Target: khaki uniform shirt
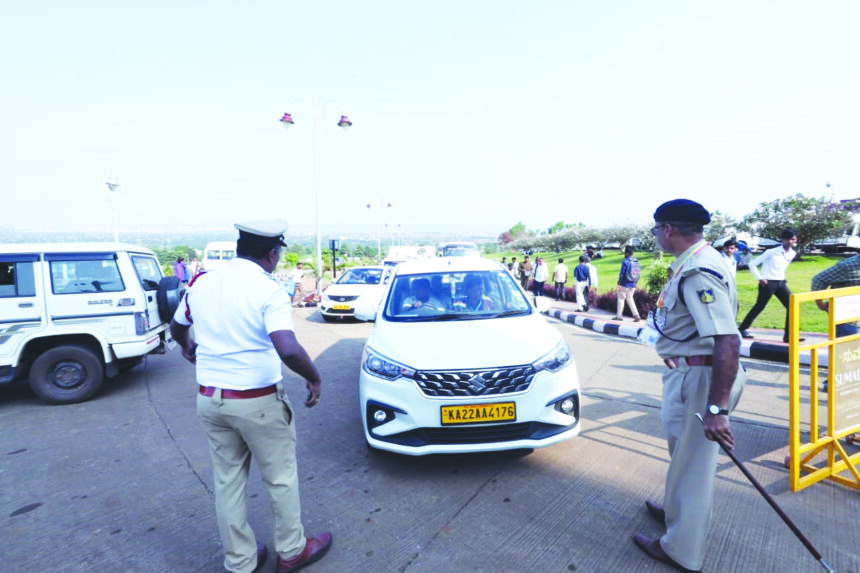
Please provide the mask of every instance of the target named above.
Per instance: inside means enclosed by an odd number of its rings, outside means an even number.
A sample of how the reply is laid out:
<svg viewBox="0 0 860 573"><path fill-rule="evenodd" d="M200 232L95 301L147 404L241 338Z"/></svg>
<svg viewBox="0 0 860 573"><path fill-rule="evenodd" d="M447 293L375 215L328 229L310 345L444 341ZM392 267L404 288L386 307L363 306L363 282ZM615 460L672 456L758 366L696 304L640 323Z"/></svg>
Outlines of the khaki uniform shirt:
<svg viewBox="0 0 860 573"><path fill-rule="evenodd" d="M656 312L655 321L662 335L656 343L656 350L662 358L681 356L709 355L713 353L715 335L739 335L736 320L738 304L734 279L722 255L710 246L702 247L705 241L700 241L688 249L670 265L670 278L664 289L662 307Z"/></svg>

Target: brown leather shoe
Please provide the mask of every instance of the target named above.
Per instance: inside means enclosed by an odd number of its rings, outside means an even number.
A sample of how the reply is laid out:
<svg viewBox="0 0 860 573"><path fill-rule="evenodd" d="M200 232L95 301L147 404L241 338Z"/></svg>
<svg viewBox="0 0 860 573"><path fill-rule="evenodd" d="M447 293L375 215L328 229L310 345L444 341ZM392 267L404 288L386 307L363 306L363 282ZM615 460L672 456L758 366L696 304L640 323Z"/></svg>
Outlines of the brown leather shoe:
<svg viewBox="0 0 860 573"><path fill-rule="evenodd" d="M298 571L302 568L321 559L329 549L332 543L332 536L330 532L325 532L316 537L310 537L306 538L306 544L301 553L294 557L289 559L284 559L279 557L277 565L277 573L290 573Z"/></svg>
<svg viewBox="0 0 860 573"><path fill-rule="evenodd" d="M663 507L655 502L651 500L646 500L645 504L648 511L652 517L661 523L665 525L665 512Z"/></svg>
<svg viewBox="0 0 860 573"><path fill-rule="evenodd" d="M691 573L700 573L702 570L691 570L683 567L666 554L662 548L658 539L652 539L640 534L636 534L633 539L635 544L647 555L653 559L665 563L674 567L681 571Z"/></svg>
<svg viewBox="0 0 860 573"><path fill-rule="evenodd" d="M266 545L261 543L257 543L257 558L256 565L253 571L259 571L266 562L267 558L268 550Z"/></svg>

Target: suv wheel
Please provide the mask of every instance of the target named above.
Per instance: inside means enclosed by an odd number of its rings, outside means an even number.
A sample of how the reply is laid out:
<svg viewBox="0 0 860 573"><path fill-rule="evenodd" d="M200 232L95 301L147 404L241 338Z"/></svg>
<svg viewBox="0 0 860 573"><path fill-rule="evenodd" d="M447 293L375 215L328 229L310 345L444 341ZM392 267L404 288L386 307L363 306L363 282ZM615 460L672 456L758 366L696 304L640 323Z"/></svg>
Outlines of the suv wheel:
<svg viewBox="0 0 860 573"><path fill-rule="evenodd" d="M80 402L88 399L94 395L102 385L104 377L104 367L99 357L88 348L76 345L66 345L53 348L40 355L31 366L29 383L32 389L41 399L53 404L66 404Z"/></svg>
<svg viewBox="0 0 860 573"><path fill-rule="evenodd" d="M169 276L161 279L156 296L158 306L159 316L162 322L169 323L181 301L185 288L181 281L175 276Z"/></svg>

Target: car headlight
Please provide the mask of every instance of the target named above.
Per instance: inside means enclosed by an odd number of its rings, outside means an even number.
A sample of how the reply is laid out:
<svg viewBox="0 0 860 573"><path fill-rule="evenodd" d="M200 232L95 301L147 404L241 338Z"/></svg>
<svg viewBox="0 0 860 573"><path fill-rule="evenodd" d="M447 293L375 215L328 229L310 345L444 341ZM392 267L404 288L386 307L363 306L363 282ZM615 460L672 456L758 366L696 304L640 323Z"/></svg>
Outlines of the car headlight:
<svg viewBox="0 0 860 573"><path fill-rule="evenodd" d="M323 294L321 297L321 301L324 302L328 302L330 301L330 297L326 294Z"/></svg>
<svg viewBox="0 0 860 573"><path fill-rule="evenodd" d="M415 371L380 354L369 348L365 348L362 364L363 369L370 374L391 380L394 380L402 376L409 378L414 376Z"/></svg>
<svg viewBox="0 0 860 573"><path fill-rule="evenodd" d="M532 364L536 373L545 370L553 372L560 370L570 364L572 360L571 352L566 342L562 339L553 350L536 361Z"/></svg>

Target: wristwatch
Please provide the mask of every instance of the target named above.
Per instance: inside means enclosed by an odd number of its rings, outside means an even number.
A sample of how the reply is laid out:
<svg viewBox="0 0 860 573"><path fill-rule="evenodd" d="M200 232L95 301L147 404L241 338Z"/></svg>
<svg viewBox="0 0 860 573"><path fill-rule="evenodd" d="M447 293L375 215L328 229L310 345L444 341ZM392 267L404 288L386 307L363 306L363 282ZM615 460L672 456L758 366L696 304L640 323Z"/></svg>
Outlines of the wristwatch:
<svg viewBox="0 0 860 573"><path fill-rule="evenodd" d="M715 404L708 405L708 412L712 415L728 415L729 411L726 409L719 406Z"/></svg>

